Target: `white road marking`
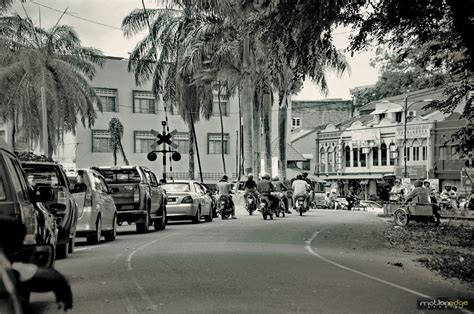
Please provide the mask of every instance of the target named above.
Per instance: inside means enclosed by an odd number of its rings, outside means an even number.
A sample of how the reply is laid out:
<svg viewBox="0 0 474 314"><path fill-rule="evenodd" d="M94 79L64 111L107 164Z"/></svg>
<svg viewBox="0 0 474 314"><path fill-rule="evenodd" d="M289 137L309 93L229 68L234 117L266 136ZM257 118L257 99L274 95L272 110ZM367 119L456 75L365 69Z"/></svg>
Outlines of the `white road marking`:
<svg viewBox="0 0 474 314"><path fill-rule="evenodd" d="M309 253L322 260L337 267L364 277L398 289L415 295L419 297L433 299L433 297L414 290L385 280L365 273L351 268L330 260L322 256L315 252L316 248L312 249L311 244L321 232L328 228L323 228L322 230L315 232L311 238L305 241L305 248ZM472 313L471 311L463 309L458 309L464 313Z"/></svg>
<svg viewBox="0 0 474 314"><path fill-rule="evenodd" d="M77 248L74 249L75 253L77 250L77 252L84 251L89 251L93 249L100 248L108 247L109 245L110 244L100 245L101 244L98 245L85 247Z"/></svg>

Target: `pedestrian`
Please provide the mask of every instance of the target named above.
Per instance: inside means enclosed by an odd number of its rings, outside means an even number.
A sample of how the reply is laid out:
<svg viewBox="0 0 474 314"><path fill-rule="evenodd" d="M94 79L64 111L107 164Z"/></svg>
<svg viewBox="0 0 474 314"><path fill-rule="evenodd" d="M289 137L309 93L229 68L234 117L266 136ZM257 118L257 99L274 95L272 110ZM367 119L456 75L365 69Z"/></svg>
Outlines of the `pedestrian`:
<svg viewBox="0 0 474 314"><path fill-rule="evenodd" d="M395 179L395 183L390 192L390 202L392 203L396 203L401 202L405 193L405 190L401 184L401 180L399 179Z"/></svg>

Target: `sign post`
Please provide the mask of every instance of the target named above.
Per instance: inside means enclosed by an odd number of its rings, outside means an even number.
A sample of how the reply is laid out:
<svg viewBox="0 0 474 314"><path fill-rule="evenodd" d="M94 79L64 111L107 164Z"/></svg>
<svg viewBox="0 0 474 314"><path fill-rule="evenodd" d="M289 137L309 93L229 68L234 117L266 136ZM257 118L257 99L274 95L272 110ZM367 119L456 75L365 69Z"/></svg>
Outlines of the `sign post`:
<svg viewBox="0 0 474 314"><path fill-rule="evenodd" d="M158 140L155 143L151 145L152 150L147 156L148 161L156 161L157 157L156 153L163 153L162 164L163 162L163 174L162 178L163 182L166 182L166 153L172 153L171 157L174 161L178 161L182 158L178 151L169 149L169 150L165 149L167 144L170 148L177 149L178 145L172 142L172 136L178 132L174 129L172 132L166 133L166 121L162 121L162 125L163 129L162 133L156 132L155 130L151 130L151 133L156 136ZM158 145L163 145L163 150L156 150Z"/></svg>

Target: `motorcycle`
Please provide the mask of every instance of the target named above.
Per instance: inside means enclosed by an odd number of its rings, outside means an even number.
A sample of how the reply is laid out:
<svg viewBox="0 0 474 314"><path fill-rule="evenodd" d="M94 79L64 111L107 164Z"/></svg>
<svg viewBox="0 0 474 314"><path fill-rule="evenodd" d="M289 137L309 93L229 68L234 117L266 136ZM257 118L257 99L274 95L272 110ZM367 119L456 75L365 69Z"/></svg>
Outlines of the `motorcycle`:
<svg viewBox="0 0 474 314"><path fill-rule="evenodd" d="M256 209L256 198L254 194L250 194L248 195L247 196L247 204L246 209L249 213L251 216Z"/></svg>
<svg viewBox="0 0 474 314"><path fill-rule="evenodd" d="M272 195L276 197L278 200L278 204L274 204L273 209L273 213L274 213L276 217L280 217L280 213L282 217L285 217L285 204L283 198L283 193L279 192L273 192Z"/></svg>
<svg viewBox="0 0 474 314"><path fill-rule="evenodd" d="M270 217L271 220L273 220L273 212L271 208L271 204L270 199L267 195L264 195L260 196L260 209L259 209L261 212L264 220L267 220L267 217Z"/></svg>
<svg viewBox="0 0 474 314"><path fill-rule="evenodd" d="M231 196L229 195L221 195L219 198L219 204L218 202L219 209L219 213L221 216L222 220L228 219L231 216L232 212L232 208L230 200Z"/></svg>
<svg viewBox="0 0 474 314"><path fill-rule="evenodd" d="M305 211L306 211L305 206L306 197L302 195L300 195L296 197L296 204L297 210L299 213L301 217Z"/></svg>

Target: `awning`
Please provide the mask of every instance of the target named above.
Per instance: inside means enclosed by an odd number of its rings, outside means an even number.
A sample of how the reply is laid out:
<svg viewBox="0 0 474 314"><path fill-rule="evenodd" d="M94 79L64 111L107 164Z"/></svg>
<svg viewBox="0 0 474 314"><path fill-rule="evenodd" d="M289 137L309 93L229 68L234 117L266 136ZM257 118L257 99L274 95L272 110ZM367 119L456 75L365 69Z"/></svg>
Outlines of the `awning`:
<svg viewBox="0 0 474 314"><path fill-rule="evenodd" d="M329 180L362 180L377 179L381 179L383 178L383 174L347 174L349 175L329 176L324 179Z"/></svg>
<svg viewBox="0 0 474 314"><path fill-rule="evenodd" d="M394 107L386 109L385 113L386 111L386 113L401 112L403 111L403 108L397 106L395 107Z"/></svg>

